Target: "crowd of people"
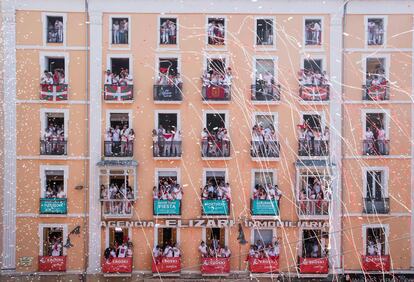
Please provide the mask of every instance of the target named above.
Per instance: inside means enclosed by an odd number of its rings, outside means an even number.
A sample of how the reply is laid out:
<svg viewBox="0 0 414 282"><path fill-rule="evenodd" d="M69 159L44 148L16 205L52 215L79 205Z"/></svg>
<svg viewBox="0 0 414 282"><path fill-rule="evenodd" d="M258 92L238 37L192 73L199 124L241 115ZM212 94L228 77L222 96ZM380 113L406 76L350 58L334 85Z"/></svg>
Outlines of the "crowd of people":
<svg viewBox="0 0 414 282"><path fill-rule="evenodd" d="M46 256L62 256L63 254L63 239L61 235L56 235L57 232L55 232L53 236L49 236L47 239L47 254L43 254Z"/></svg>
<svg viewBox="0 0 414 282"><path fill-rule="evenodd" d="M280 248L279 241L275 239L274 243L271 243L265 244L261 239L257 240L255 244L251 245L249 251L248 255L248 259L251 258L264 259L268 258L271 259L275 259L279 256L280 252Z"/></svg>
<svg viewBox="0 0 414 282"><path fill-rule="evenodd" d="M48 21L47 40L48 43L63 43L63 22L61 19L57 19L53 21Z"/></svg>
<svg viewBox="0 0 414 282"><path fill-rule="evenodd" d="M128 19L115 19L113 20L112 29L112 44L128 44Z"/></svg>
<svg viewBox="0 0 414 282"><path fill-rule="evenodd" d="M133 255L133 243L128 240L120 244L116 241L111 245L105 249L104 253L104 257L107 262L109 262L114 258L121 258L132 257Z"/></svg>
<svg viewBox="0 0 414 282"><path fill-rule="evenodd" d="M316 258L325 257L328 255L328 251L327 247L323 248L322 248L321 244L320 239L315 237L316 238L311 238L304 241L304 253L301 255L306 258Z"/></svg>
<svg viewBox="0 0 414 282"><path fill-rule="evenodd" d="M326 71L315 70L309 69L301 69L298 74L299 74L299 81L300 85L305 86L321 86L328 85L328 80L327 76Z"/></svg>
<svg viewBox="0 0 414 282"><path fill-rule="evenodd" d="M225 200L229 202L231 199L231 195L230 184L223 181L221 181L217 184L213 179L208 179L207 181L207 185L205 185L202 189L201 193L202 197L202 200Z"/></svg>
<svg viewBox="0 0 414 282"><path fill-rule="evenodd" d="M278 185L273 185L272 183L269 183L265 184L256 184L253 189L253 199L256 200L275 200L279 202L282 196L282 192L281 191L278 187Z"/></svg>
<svg viewBox="0 0 414 282"><path fill-rule="evenodd" d="M253 96L253 100L259 99L258 95L259 96L262 95L264 100L278 100L278 98L279 92L274 88L276 87L274 77L271 73L267 72L264 74L260 73L256 78L255 86L255 90L252 94Z"/></svg>
<svg viewBox="0 0 414 282"><path fill-rule="evenodd" d="M251 153L253 157L279 157L279 145L277 141L277 136L275 131L272 127L268 127L264 128L264 126L260 123L253 126L252 131L252 144Z"/></svg>
<svg viewBox="0 0 414 282"><path fill-rule="evenodd" d="M54 154L58 155L67 153L66 152L66 145L64 131L64 127L65 126L52 123L49 123L48 127L45 129L45 133L43 137L42 144L42 151L41 149L42 154Z"/></svg>
<svg viewBox="0 0 414 282"><path fill-rule="evenodd" d="M163 246L157 245L154 247L153 252L153 258L156 264L160 263L162 262L162 258L167 257L165 258L170 258L174 257L177 258L181 257L181 252L179 248L177 243L174 243L166 242Z"/></svg>
<svg viewBox="0 0 414 282"><path fill-rule="evenodd" d="M122 128L118 125L116 125L115 128L110 127L106 132L105 141L105 156L133 156L133 144L135 139L135 135L134 130L125 125Z"/></svg>
<svg viewBox="0 0 414 282"><path fill-rule="evenodd" d="M119 73L115 73L108 69L105 73L105 85L115 85L120 86L133 85L133 79L127 68L120 68L120 72Z"/></svg>
<svg viewBox="0 0 414 282"><path fill-rule="evenodd" d="M315 177L313 183L308 183L303 186L300 192L299 197L299 202L301 213L305 215L327 215L329 210L329 206L328 201L330 197L329 191L329 187L327 187L325 182Z"/></svg>
<svg viewBox="0 0 414 282"><path fill-rule="evenodd" d="M53 74L47 70L45 70L41 77L41 84L44 85L54 85L65 84L65 73L63 69L60 69L56 68L55 70L54 68Z"/></svg>
<svg viewBox="0 0 414 282"><path fill-rule="evenodd" d="M372 126L372 130L370 126L367 126L367 129L365 134L364 147L364 154L369 155L385 155L388 153L387 150L386 130L382 127Z"/></svg>
<svg viewBox="0 0 414 282"><path fill-rule="evenodd" d="M177 28L176 23L169 19L167 19L167 20L162 23L161 22L160 31L160 44L176 44L177 37L176 34Z"/></svg>
<svg viewBox="0 0 414 282"><path fill-rule="evenodd" d="M120 214L131 214L132 210L132 202L131 202L134 198L134 193L131 186L126 186L124 182L119 188L118 183L112 183L107 186L101 184L100 193L100 197L103 201L104 209L104 214L113 214L111 215Z"/></svg>
<svg viewBox="0 0 414 282"><path fill-rule="evenodd" d="M306 121L303 125L299 125L298 137L299 143L299 155L304 156L324 156L328 154L329 146L329 136L330 134L328 126L323 131L318 128L320 127L311 127Z"/></svg>
<svg viewBox="0 0 414 282"><path fill-rule="evenodd" d="M383 250L381 242L378 238L374 241L373 239L368 239L367 242L367 249L366 251L367 255L372 256L379 256L383 255Z"/></svg>
<svg viewBox="0 0 414 282"><path fill-rule="evenodd" d="M166 129L160 124L158 130L154 129L152 132L153 144L153 157L181 157L181 144L182 138L180 129L177 131L176 127L172 125L171 129Z"/></svg>
<svg viewBox="0 0 414 282"><path fill-rule="evenodd" d="M222 247L220 244L219 240L215 238L213 238L209 246L203 241L201 241L200 245L198 248L202 258L230 258L231 254L231 253L230 249L226 246Z"/></svg>
<svg viewBox="0 0 414 282"><path fill-rule="evenodd" d="M180 88L183 82L181 77L180 73L176 73L172 71L167 70L169 69L160 68L160 70L158 78L157 77L156 85L167 86L175 86L179 88Z"/></svg>
<svg viewBox="0 0 414 282"><path fill-rule="evenodd" d="M220 128L215 128L215 130L211 132L206 128L203 128L201 133L202 155L204 157L230 157L230 138L228 134L227 129L223 127Z"/></svg>
<svg viewBox="0 0 414 282"><path fill-rule="evenodd" d="M383 44L384 36L384 32L383 21L381 20L376 20L378 21L372 20L368 20L368 45L381 45Z"/></svg>
<svg viewBox="0 0 414 282"><path fill-rule="evenodd" d="M231 86L232 82L232 71L230 67L229 67L224 71L220 71L211 69L204 72L201 78L203 83L203 87L218 86Z"/></svg>
<svg viewBox="0 0 414 282"><path fill-rule="evenodd" d="M225 28L223 22L214 20L208 23L208 44L213 45L224 45Z"/></svg>
<svg viewBox="0 0 414 282"><path fill-rule="evenodd" d="M384 95L384 94L388 81L386 78L385 71L383 67L384 66L379 65L377 66L376 66L373 72L367 72L366 75L366 86L368 91L367 94L372 98L380 98L376 96L380 95ZM386 98L384 96L381 98Z"/></svg>
<svg viewBox="0 0 414 282"><path fill-rule="evenodd" d="M159 180L158 187L156 186L153 187L153 199L155 200L159 199L160 200L180 200L181 202L184 193L182 187L177 183L176 179L168 177L164 177Z"/></svg>
<svg viewBox="0 0 414 282"><path fill-rule="evenodd" d="M53 185L48 184L46 188L45 197L46 198L58 198L62 199L66 198L66 193L65 193L63 188L63 184L51 184Z"/></svg>
<svg viewBox="0 0 414 282"><path fill-rule="evenodd" d="M305 24L305 35L306 45L321 45L322 39L322 31L321 22L319 21L311 21L311 22Z"/></svg>

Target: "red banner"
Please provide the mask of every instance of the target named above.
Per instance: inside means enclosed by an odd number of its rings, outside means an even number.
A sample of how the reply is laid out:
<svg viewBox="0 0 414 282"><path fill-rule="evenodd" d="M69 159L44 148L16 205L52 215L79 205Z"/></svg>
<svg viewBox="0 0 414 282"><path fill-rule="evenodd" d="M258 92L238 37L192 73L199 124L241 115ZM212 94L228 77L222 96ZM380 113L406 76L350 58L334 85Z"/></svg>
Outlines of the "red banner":
<svg viewBox="0 0 414 282"><path fill-rule="evenodd" d="M132 257L128 257L124 258L111 258L107 260L103 258L102 265L102 272L105 273L131 273L132 271Z"/></svg>
<svg viewBox="0 0 414 282"><path fill-rule="evenodd" d="M152 272L155 273L170 273L174 272L179 273L181 270L181 258L177 257L167 258L168 257L164 257L159 260L153 260L152 267Z"/></svg>
<svg viewBox="0 0 414 282"><path fill-rule="evenodd" d="M257 273L275 273L279 272L279 256L272 258L257 259L259 258L249 258L249 268L250 272Z"/></svg>
<svg viewBox="0 0 414 282"><path fill-rule="evenodd" d="M375 101L376 100L385 100L387 90L387 86L386 84L384 85L380 84L382 85L377 85L369 86L367 89L367 94L370 98L371 99Z"/></svg>
<svg viewBox="0 0 414 282"><path fill-rule="evenodd" d="M211 87L207 87L206 91L206 95L207 99L224 99L225 97L225 90L223 87L217 86L209 86Z"/></svg>
<svg viewBox="0 0 414 282"><path fill-rule="evenodd" d="M40 273L41 272L57 272L66 271L66 256L39 256L38 265Z"/></svg>
<svg viewBox="0 0 414 282"><path fill-rule="evenodd" d="M328 273L329 269L329 267L328 258L324 257L326 258L300 258L300 273L319 274L323 274Z"/></svg>
<svg viewBox="0 0 414 282"><path fill-rule="evenodd" d="M329 99L329 85L322 85L318 86L310 85L311 86L306 85L301 88L301 93L300 95L303 100L308 101L325 101Z"/></svg>
<svg viewBox="0 0 414 282"><path fill-rule="evenodd" d="M361 256L362 264L362 269L365 271L389 271L390 269L390 256L386 255L387 256L363 256L365 255Z"/></svg>
<svg viewBox="0 0 414 282"><path fill-rule="evenodd" d="M230 271L230 259L228 258L202 258L201 261L201 273L204 274L220 274L229 273Z"/></svg>

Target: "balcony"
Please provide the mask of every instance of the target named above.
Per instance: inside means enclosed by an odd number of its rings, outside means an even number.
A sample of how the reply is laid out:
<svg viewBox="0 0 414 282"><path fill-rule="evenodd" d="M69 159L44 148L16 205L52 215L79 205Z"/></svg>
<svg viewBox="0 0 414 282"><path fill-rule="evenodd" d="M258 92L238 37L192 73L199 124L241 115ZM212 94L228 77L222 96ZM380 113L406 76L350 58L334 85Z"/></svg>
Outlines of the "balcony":
<svg viewBox="0 0 414 282"><path fill-rule="evenodd" d="M382 155L389 155L389 146L390 140L363 140L363 155L379 156Z"/></svg>
<svg viewBox="0 0 414 282"><path fill-rule="evenodd" d="M254 158L279 158L280 154L280 145L278 141L265 141L267 142L261 141L252 141L251 144L251 157Z"/></svg>
<svg viewBox="0 0 414 282"><path fill-rule="evenodd" d="M161 140L163 141L153 142L153 156L154 158L158 157L167 158L180 158L182 153L182 141L169 141Z"/></svg>
<svg viewBox="0 0 414 282"><path fill-rule="evenodd" d="M298 200L298 204L299 216L302 217L324 217L329 215L329 200Z"/></svg>
<svg viewBox="0 0 414 282"><path fill-rule="evenodd" d="M132 207L133 203L133 201L129 199L122 199L118 200L114 199L114 200L110 199L112 200L101 200L102 206L102 213L105 218L128 218L132 217L133 211Z"/></svg>
<svg viewBox="0 0 414 282"><path fill-rule="evenodd" d="M273 258L259 258L249 257L248 261L249 265L249 271L253 273L263 273L267 274L274 273L278 273L279 271L279 256L277 256Z"/></svg>
<svg viewBox="0 0 414 282"><path fill-rule="evenodd" d="M226 200L211 199L206 199L202 200L202 214L206 216L228 216L229 214L229 210L230 202Z"/></svg>
<svg viewBox="0 0 414 282"><path fill-rule="evenodd" d="M301 274L328 274L329 270L329 266L328 257L316 258L301 257L300 259L299 270Z"/></svg>
<svg viewBox="0 0 414 282"><path fill-rule="evenodd" d="M304 101L319 101L317 102L324 101L328 101L329 99L330 87L329 85L300 85L299 94L300 98Z"/></svg>
<svg viewBox="0 0 414 282"><path fill-rule="evenodd" d="M178 101L182 101L182 83L177 84L179 85L154 85L153 88L153 97L154 101L167 102Z"/></svg>
<svg viewBox="0 0 414 282"><path fill-rule="evenodd" d="M251 85L251 100L254 101L260 102L264 101L271 102L280 101L280 96L281 86L272 84L273 85L269 86L259 83Z"/></svg>
<svg viewBox="0 0 414 282"><path fill-rule="evenodd" d="M369 101L384 101L389 100L389 87L386 83L386 85L370 85L372 86L364 85L362 87L363 91L363 95L362 100Z"/></svg>
<svg viewBox="0 0 414 282"><path fill-rule="evenodd" d="M389 202L389 198L378 199L374 199L364 198L364 204L363 213L368 214L388 214L390 211Z"/></svg>
<svg viewBox="0 0 414 282"><path fill-rule="evenodd" d="M276 200L267 200L251 199L250 203L251 211L252 216L279 216L279 202Z"/></svg>
<svg viewBox="0 0 414 282"><path fill-rule="evenodd" d="M201 258L201 273L206 276L209 275L228 275L230 272L230 258L214 257L210 257L208 258Z"/></svg>
<svg viewBox="0 0 414 282"><path fill-rule="evenodd" d="M173 274L178 275L181 271L181 258L179 257L161 257L157 258L153 258L152 265L152 272L155 274Z"/></svg>
<svg viewBox="0 0 414 282"><path fill-rule="evenodd" d="M202 89L202 97L204 101L222 101L226 102L231 100L231 86L229 85L211 85L207 86L203 86Z"/></svg>
<svg viewBox="0 0 414 282"><path fill-rule="evenodd" d="M40 100L53 101L59 101L68 100L68 84L40 84Z"/></svg>
<svg viewBox="0 0 414 282"><path fill-rule="evenodd" d="M40 201L40 214L67 214L67 199L65 198L41 198Z"/></svg>
<svg viewBox="0 0 414 282"><path fill-rule="evenodd" d="M154 199L153 202L153 215L156 216L180 216L181 214L181 200L162 200Z"/></svg>
<svg viewBox="0 0 414 282"><path fill-rule="evenodd" d="M362 270L365 271L380 271L382 272L386 271L390 271L390 257L389 255L377 256L368 256L362 255L361 258L362 266Z"/></svg>
<svg viewBox="0 0 414 282"><path fill-rule="evenodd" d="M132 101L133 99L133 85L125 85L121 86L108 84L105 84L104 87L104 93L103 93L105 102L106 101Z"/></svg>
<svg viewBox="0 0 414 282"><path fill-rule="evenodd" d="M209 141L205 140L202 140L201 143L202 150L201 153L203 158L225 158L230 157L230 146L231 144L229 140L213 140Z"/></svg>
<svg viewBox="0 0 414 282"><path fill-rule="evenodd" d="M126 258L114 257L116 258L104 259L102 261L102 272L105 273L131 273L132 271L132 257L124 257Z"/></svg>
<svg viewBox="0 0 414 282"><path fill-rule="evenodd" d="M40 140L40 155L67 155L67 140L59 141L55 140L51 141L52 140Z"/></svg>
<svg viewBox="0 0 414 282"><path fill-rule="evenodd" d="M124 142L118 141L104 141L104 145L105 149L104 154L105 157L133 157L133 141Z"/></svg>
<svg viewBox="0 0 414 282"><path fill-rule="evenodd" d="M38 266L39 272L65 272L66 270L66 256L39 256L38 259Z"/></svg>
<svg viewBox="0 0 414 282"><path fill-rule="evenodd" d="M303 140L299 140L298 155L301 156L311 157L328 156L329 154L329 141L309 140L310 141L305 140L301 139Z"/></svg>

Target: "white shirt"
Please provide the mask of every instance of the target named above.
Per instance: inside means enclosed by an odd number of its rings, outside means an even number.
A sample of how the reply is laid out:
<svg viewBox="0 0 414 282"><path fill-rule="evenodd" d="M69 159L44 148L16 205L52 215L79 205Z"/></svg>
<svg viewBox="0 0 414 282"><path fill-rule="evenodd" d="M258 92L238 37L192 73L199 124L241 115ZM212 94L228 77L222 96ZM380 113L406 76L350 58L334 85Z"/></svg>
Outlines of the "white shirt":
<svg viewBox="0 0 414 282"><path fill-rule="evenodd" d="M119 248L119 252L118 257L122 258L126 257L127 247L128 246L120 246Z"/></svg>
<svg viewBox="0 0 414 282"><path fill-rule="evenodd" d="M58 191L57 198L66 198L65 192L64 191L60 191L59 193Z"/></svg>
<svg viewBox="0 0 414 282"><path fill-rule="evenodd" d="M105 84L112 84L113 80L112 75L110 74L108 75L107 73L105 76Z"/></svg>
<svg viewBox="0 0 414 282"><path fill-rule="evenodd" d="M160 254L160 250L156 248L154 248L153 251L153 255L154 257L158 257Z"/></svg>
<svg viewBox="0 0 414 282"><path fill-rule="evenodd" d="M177 248L175 247L171 250L173 250L174 256L175 257L180 257L180 250Z"/></svg>
<svg viewBox="0 0 414 282"><path fill-rule="evenodd" d="M202 255L203 253L203 255L207 254L207 246L206 245L202 246L204 245L200 245L198 248Z"/></svg>
<svg viewBox="0 0 414 282"><path fill-rule="evenodd" d="M60 256L60 254L62 247L60 244L56 243L53 247L52 254L52 256Z"/></svg>
<svg viewBox="0 0 414 282"><path fill-rule="evenodd" d="M375 255L375 250L374 245L370 244L367 249L368 255L372 256Z"/></svg>

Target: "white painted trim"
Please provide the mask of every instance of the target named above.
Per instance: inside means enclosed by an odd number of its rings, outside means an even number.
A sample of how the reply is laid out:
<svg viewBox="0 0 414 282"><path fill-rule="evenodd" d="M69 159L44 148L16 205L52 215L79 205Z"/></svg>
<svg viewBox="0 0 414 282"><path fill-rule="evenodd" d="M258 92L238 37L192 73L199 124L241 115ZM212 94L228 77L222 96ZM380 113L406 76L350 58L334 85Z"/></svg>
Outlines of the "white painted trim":
<svg viewBox="0 0 414 282"><path fill-rule="evenodd" d="M389 245L388 241L389 235L389 230L390 228L388 224L363 224L362 227L362 239L363 246L362 244L363 250L363 255L366 255L367 237L367 230L370 229L383 229L385 234L385 254L389 254Z"/></svg>
<svg viewBox="0 0 414 282"><path fill-rule="evenodd" d="M158 50L168 51L169 50L179 50L180 46L179 27L179 19L177 15L162 14L157 17L157 46ZM160 44L160 39L161 35L160 33L161 23L161 19L175 19L176 21L176 44L171 44L163 45L165 44Z"/></svg>
<svg viewBox="0 0 414 282"><path fill-rule="evenodd" d="M227 39L228 41L228 21L227 16L223 15L206 15L205 18L205 43L206 49L213 50L226 50L228 45L229 45ZM224 19L224 44L222 45L212 45L208 43L208 29L209 19Z"/></svg>
<svg viewBox="0 0 414 282"><path fill-rule="evenodd" d="M180 73L181 75L181 55L176 53L164 53L160 54L156 54L155 58L154 73L154 85L158 79L159 73L160 60L165 59L176 59L177 61L177 73ZM182 78L183 78L182 74L181 77Z"/></svg>
<svg viewBox="0 0 414 282"><path fill-rule="evenodd" d="M46 115L49 113L63 113L64 117L64 135L65 139L67 139L69 134L69 109L59 109L45 108L41 108L40 111L40 116L41 128L40 135L41 133L41 138L42 140L47 127L46 122Z"/></svg>
<svg viewBox="0 0 414 282"><path fill-rule="evenodd" d="M132 25L131 23L131 19L130 15L122 14L110 14L108 18L109 18L109 22L108 27L109 30L108 39L109 46L108 46L110 50L129 50L131 47L131 33L132 35L131 29ZM127 18L128 20L128 44L113 44L112 41L112 20L115 19L120 19L123 18ZM123 46L121 47L114 47L116 46ZM99 44L101 44L100 41Z"/></svg>
<svg viewBox="0 0 414 282"><path fill-rule="evenodd" d="M414 142L411 142L411 163L410 170L411 168L410 195L411 212L410 229L410 234L414 234L414 209L411 207L414 207ZM412 49L411 54L411 89L414 89L414 49ZM414 240L410 240L410 266L412 270L414 267ZM411 98L410 100L411 104L411 138L414 137L414 104ZM411 18L412 22L412 29L414 29L414 14ZM414 47L414 37L412 36L412 40L411 43Z"/></svg>
<svg viewBox="0 0 414 282"><path fill-rule="evenodd" d="M67 165L40 165L40 184L41 198L45 198L46 180L46 171L63 171L64 181L63 190L66 196L67 199L68 197L68 186L69 170L69 166Z"/></svg>
<svg viewBox="0 0 414 282"><path fill-rule="evenodd" d="M278 84L278 60L279 60L277 56L254 56L253 61L253 65L252 82L253 86L256 82L257 74L257 60L271 60L273 61L273 65L274 71L273 69L274 77L275 84Z"/></svg>
<svg viewBox="0 0 414 282"><path fill-rule="evenodd" d="M207 114L225 114L225 128L227 129L228 135L230 130L229 125L229 121L230 117L229 114L229 110L204 110L204 109L202 110L203 114L203 128L206 127L207 127ZM209 159L211 159L210 157Z"/></svg>
<svg viewBox="0 0 414 282"><path fill-rule="evenodd" d="M390 57L392 56L390 54L376 53L374 52L370 54L362 54L362 56L361 60L363 69L362 73L363 77L362 79L364 86L366 83L367 64L367 60L368 58L377 59L384 59L384 64L385 76L388 81L389 78L391 61Z"/></svg>
<svg viewBox="0 0 414 282"><path fill-rule="evenodd" d="M105 71L109 69L110 70L112 70L112 60L110 59L127 59L129 60L128 64L129 64L128 68L129 74L133 76L133 65L134 67L133 55L131 54L123 54L113 53L109 53L108 55L107 53L106 64L106 69Z"/></svg>
<svg viewBox="0 0 414 282"><path fill-rule="evenodd" d="M384 118L385 120L384 122L385 138L388 139L390 138L390 111L392 110L388 109L378 108L376 109L362 109L361 112L362 132L362 141L365 137L365 133L367 129L367 114L384 114Z"/></svg>
<svg viewBox="0 0 414 282"><path fill-rule="evenodd" d="M364 22L365 40L364 42L365 48L375 48L375 49L387 46L387 38L388 16L384 15L365 15L364 18ZM382 19L383 21L384 32L383 39L383 44L381 45L371 45L373 46L368 45L368 20L371 19Z"/></svg>
<svg viewBox="0 0 414 282"><path fill-rule="evenodd" d="M354 155L350 156L345 156L342 158L346 160L351 159L359 159L357 160L366 159L412 159L412 156L410 155L391 155L373 156L367 156L369 155L359 156Z"/></svg>
<svg viewBox="0 0 414 282"><path fill-rule="evenodd" d="M177 131L180 130L181 130L181 111L179 110L155 110L154 113L154 129L158 129L159 118L159 114L176 114L177 116L177 122L176 127Z"/></svg>
<svg viewBox="0 0 414 282"><path fill-rule="evenodd" d="M382 175L382 182L381 184L383 193L383 197L387 198L388 196L389 171L389 167L361 167L362 171L363 189L363 198L365 198L367 194L367 173L370 171L381 171Z"/></svg>
<svg viewBox="0 0 414 282"><path fill-rule="evenodd" d="M253 168L255 169L251 169L251 179L250 196L252 197L255 184L255 174L258 173L272 173L273 175L272 177L273 185L277 185L277 169L267 169L269 168L263 169L257 169Z"/></svg>
<svg viewBox="0 0 414 282"><path fill-rule="evenodd" d="M138 187L137 170L135 166L109 166L105 167L100 167L98 170L98 177L99 192L100 190L101 180L103 176L108 177L108 181L111 175L121 175L127 178L129 182L129 184L132 188L134 194L134 199L137 199ZM123 171L123 174L111 174L110 171L112 170ZM128 170L132 170L134 174L128 174ZM130 176L134 177L133 178L133 182L130 181ZM102 171L105 171L105 174L102 174Z"/></svg>
<svg viewBox="0 0 414 282"><path fill-rule="evenodd" d="M206 182L207 172L224 172L225 179L225 183L229 182L228 169L226 168L203 168L203 170L202 187L203 187L207 184Z"/></svg>
<svg viewBox="0 0 414 282"><path fill-rule="evenodd" d="M43 47L47 47L48 45L49 44L62 44L63 47L66 47L67 43L67 13L59 13L43 12L42 15L42 21ZM63 43L49 43L47 41L47 27L48 29L47 21L47 17L62 17L63 21Z"/></svg>
<svg viewBox="0 0 414 282"><path fill-rule="evenodd" d="M380 51L382 53L396 53L413 52L413 48L389 48L378 46L377 45L376 52L377 50ZM345 48L344 51L346 53L356 53L354 52L368 53L372 54L373 52L372 48Z"/></svg>
<svg viewBox="0 0 414 282"><path fill-rule="evenodd" d="M276 51L277 49L276 41L277 41L276 21L276 17L274 16L255 16L254 18L254 22L253 47L254 47L256 51ZM271 45L257 45L257 21L260 20L272 20L273 34L273 44Z"/></svg>
<svg viewBox="0 0 414 282"><path fill-rule="evenodd" d="M347 212L343 214L342 217L356 217L363 218L361 217L374 218L379 218L383 217L390 218L409 217L411 216L411 212L392 212L388 214L368 214L360 212Z"/></svg>
<svg viewBox="0 0 414 282"><path fill-rule="evenodd" d="M322 51L324 48L325 40L324 42L325 37L324 35L326 31L325 32L324 25L324 16L304 16L302 22L302 44L304 50L309 51L306 49L311 49L315 50L316 49ZM319 45L306 45L306 28L305 30L306 24L306 20L320 20L321 22L321 44ZM324 69L325 71L325 66Z"/></svg>
<svg viewBox="0 0 414 282"><path fill-rule="evenodd" d="M43 239L43 232L45 228L61 228L63 229L62 240L62 245L66 242L68 234L68 228L67 224L58 224L54 223L52 224L39 224L38 234L39 238L39 256L43 256L43 243L45 239L44 237ZM62 246L63 247L63 255L67 255L67 249Z"/></svg>
<svg viewBox="0 0 414 282"><path fill-rule="evenodd" d="M70 57L68 52L60 52L62 51L57 52L43 51L39 53L39 62L40 66L39 71L40 71L39 78L39 82L40 84L40 79L44 72L48 67L46 63L46 58L63 58L64 60L65 68L64 72L65 76L65 82L66 84L70 84L70 74L69 63Z"/></svg>
<svg viewBox="0 0 414 282"><path fill-rule="evenodd" d="M133 114L132 110L121 110L110 109L106 110L106 122L105 133L110 126L110 118L111 114L128 114L128 120L129 128L133 128Z"/></svg>

